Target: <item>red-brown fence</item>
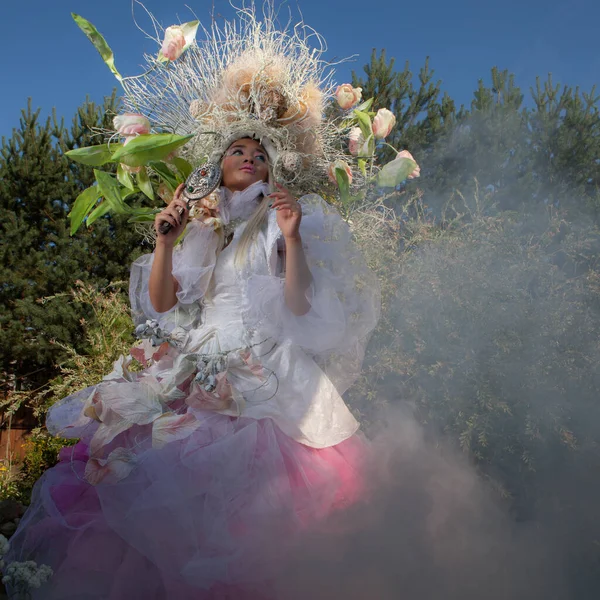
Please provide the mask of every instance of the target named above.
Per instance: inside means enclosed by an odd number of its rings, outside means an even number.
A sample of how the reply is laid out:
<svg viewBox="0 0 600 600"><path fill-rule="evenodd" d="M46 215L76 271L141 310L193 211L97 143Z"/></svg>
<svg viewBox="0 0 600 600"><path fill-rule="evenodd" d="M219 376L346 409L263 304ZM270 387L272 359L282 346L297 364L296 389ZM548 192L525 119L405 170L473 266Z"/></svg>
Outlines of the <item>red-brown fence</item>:
<svg viewBox="0 0 600 600"><path fill-rule="evenodd" d="M23 459L25 452L24 445L31 430L38 426L37 419L28 411L20 410L10 419L6 418L2 419L3 424L0 428L0 460L10 459L14 462L19 462Z"/></svg>

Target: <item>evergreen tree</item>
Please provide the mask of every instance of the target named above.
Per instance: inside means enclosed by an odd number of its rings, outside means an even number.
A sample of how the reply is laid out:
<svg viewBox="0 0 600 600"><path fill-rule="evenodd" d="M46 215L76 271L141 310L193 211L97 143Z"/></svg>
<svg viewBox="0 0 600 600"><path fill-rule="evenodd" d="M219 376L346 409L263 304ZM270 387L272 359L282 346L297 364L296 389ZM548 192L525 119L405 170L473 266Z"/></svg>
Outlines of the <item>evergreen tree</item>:
<svg viewBox="0 0 600 600"><path fill-rule="evenodd" d="M100 219L89 229L81 228L76 236L70 237L68 214L78 193L93 183L93 168L71 162L63 155L66 150L102 142L104 137L97 132L108 127L117 106L114 93L101 107L87 101L78 111L69 130L54 118L40 124L39 111L32 111L31 102L23 112L18 126L10 139L3 138L0 154L0 287L0 347L4 379L15 380L17 389L26 389L32 385L42 383L50 377L63 352L60 343L71 345L83 352L86 348L81 335L81 319L90 317L85 310L69 301L67 293L77 280L92 282L99 286L127 277L130 261L142 252L143 242L133 227L122 219L105 217ZM39 299L50 296L56 297L42 303Z"/></svg>
<svg viewBox="0 0 600 600"><path fill-rule="evenodd" d="M589 205L600 215L599 179L600 175L600 116L594 89L589 94L567 87L554 86L551 75L543 86L538 79L536 90L531 90L534 108L525 108L523 91L515 84L515 76L494 66L489 85L480 80L469 108L457 107L447 93L440 97L441 82L434 82L434 74L427 59L415 82L407 62L401 71L396 71L394 58L387 60L385 49L378 54L374 49L370 62L364 66L365 79L353 74L353 85L363 87L363 98L374 97L373 109L388 108L395 114L397 122L388 142L397 148L410 150L422 167L422 177L416 184L422 193L423 201L439 213L456 191L468 195L477 188L489 197L489 204L500 210L513 210L523 206L532 207L539 204L561 205L579 210ZM383 162L390 160L394 152L381 144L378 151Z"/></svg>
<svg viewBox="0 0 600 600"><path fill-rule="evenodd" d="M463 110L451 127L441 131L430 148L423 180L419 184L425 192L426 202L433 204L446 201L455 190L467 195L477 186L489 194L500 209L512 209L527 203L534 193L532 185L530 150L528 140L526 113L523 108L523 94L515 84L513 75L494 67L491 72L491 86L487 86L480 80L469 111Z"/></svg>
<svg viewBox="0 0 600 600"><path fill-rule="evenodd" d="M531 87L531 94L535 104L534 108L528 112L528 124L531 134L532 168L539 183L539 197L554 203L558 198L573 196L586 196L597 212L599 208L597 192L600 185L600 116L598 110L598 98L594 87L589 94L567 86L554 85L551 74L543 85L537 77L535 89Z"/></svg>
<svg viewBox="0 0 600 600"><path fill-rule="evenodd" d="M429 57L418 74L418 89L413 83L413 76L407 61L402 71L394 72L395 58L387 60L385 49L379 54L373 49L370 63L364 66L365 79L359 77L353 72L353 86L363 88L363 98L374 98L373 109L386 108L392 111L396 118L396 125L387 141L396 148L410 150L418 161L439 134L454 123L456 112L454 101L446 94L439 100L441 81L433 82L434 73L429 66ZM388 148L382 146L379 150L381 161L386 162L393 158L393 152Z"/></svg>

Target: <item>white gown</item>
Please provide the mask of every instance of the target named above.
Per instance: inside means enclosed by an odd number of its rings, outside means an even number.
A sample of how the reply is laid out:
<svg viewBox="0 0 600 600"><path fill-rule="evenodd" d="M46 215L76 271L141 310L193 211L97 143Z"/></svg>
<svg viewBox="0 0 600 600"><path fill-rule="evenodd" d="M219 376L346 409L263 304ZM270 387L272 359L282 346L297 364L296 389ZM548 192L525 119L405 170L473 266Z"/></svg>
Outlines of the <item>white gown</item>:
<svg viewBox="0 0 600 600"><path fill-rule="evenodd" d="M174 275L179 280L178 305L164 314L154 312L146 290L153 256L143 256L133 265L130 292L134 316L139 323L155 318L154 338L134 347L130 357L122 357L101 383L60 401L48 414L48 429L55 434L82 439L76 446L62 449L60 464L46 472L36 485L31 506L12 539L11 560L32 560L52 566L55 573L48 585L32 598L113 598L176 599L269 598L268 581L282 548L281 532L292 534L312 525L360 496L360 463L365 450L363 438L354 434L359 426L340 396L358 373L365 342L378 317L377 284L353 248L346 225L317 195L303 198L302 236L313 283L309 292L311 311L297 318L285 306L277 248L280 235L274 212L253 246L244 269L234 265L235 251L241 234L263 188L260 183L239 194L224 197L223 217L235 224L233 242L216 257L216 237L210 229L192 221L182 245L174 252ZM131 371L132 356L145 365L143 371ZM277 531L277 548L271 544Z"/></svg>

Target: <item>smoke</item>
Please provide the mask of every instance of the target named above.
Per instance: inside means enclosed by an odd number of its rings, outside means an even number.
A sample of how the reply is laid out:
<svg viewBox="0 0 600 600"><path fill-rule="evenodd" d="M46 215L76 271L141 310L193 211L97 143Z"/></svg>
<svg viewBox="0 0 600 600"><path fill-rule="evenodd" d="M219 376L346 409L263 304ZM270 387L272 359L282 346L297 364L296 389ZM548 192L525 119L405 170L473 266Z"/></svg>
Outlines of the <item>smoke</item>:
<svg viewBox="0 0 600 600"><path fill-rule="evenodd" d="M496 188L481 185L460 201L452 215L466 214L463 225L442 230L414 215L390 246L376 245L377 257L365 241L365 253L385 280L388 294L382 325L371 346L363 383L350 393L349 402L366 426L373 452L368 468L368 498L302 538L280 572L277 597L283 600L318 599L344 600L517 599L593 599L600 591L600 481L598 477L600 462L600 343L600 233L587 216L542 205L508 214L498 211ZM505 205L515 188L501 198ZM574 197L564 204L577 205Z"/></svg>
<svg viewBox="0 0 600 600"><path fill-rule="evenodd" d="M337 515L321 529L306 534L295 548L280 574L277 597L286 600L312 599L317 600L363 600L504 599L568 598L558 555L548 546L543 532L529 525L516 525L472 466L460 455L435 439L427 440L424 431L407 412L395 410L385 414L385 426L371 443L372 454L369 459L367 488L368 496L365 501Z"/></svg>

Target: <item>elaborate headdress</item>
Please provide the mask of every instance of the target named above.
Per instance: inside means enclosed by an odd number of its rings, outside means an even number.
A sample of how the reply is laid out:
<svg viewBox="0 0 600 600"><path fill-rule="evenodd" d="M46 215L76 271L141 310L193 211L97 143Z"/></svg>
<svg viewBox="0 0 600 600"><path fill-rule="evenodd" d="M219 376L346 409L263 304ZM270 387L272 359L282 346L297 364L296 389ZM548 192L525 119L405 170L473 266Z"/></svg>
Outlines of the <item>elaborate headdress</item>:
<svg viewBox="0 0 600 600"><path fill-rule="evenodd" d="M238 9L238 23L227 22L220 28L215 21L209 30L201 27L197 39L175 60L165 62L162 56L146 56L149 69L145 76L123 80L127 110L144 113L156 129L182 135L193 134L193 138L181 149L181 155L193 164L203 159L216 158L237 138L251 136L261 140L270 156L275 177L284 184L307 191L324 182L328 165L345 156L345 141L348 131L332 119L325 118L326 102L332 98L331 70L321 58L324 48L320 37L301 23L286 31L277 30L272 8L268 4L263 19L258 20L254 7ZM311 47L311 41L317 41L318 47ZM157 23L156 32L162 34Z"/></svg>
<svg viewBox="0 0 600 600"><path fill-rule="evenodd" d="M98 166L108 162L120 163L117 175L120 191L103 173L97 174L98 185L88 189L78 198L71 216L73 232L86 219L88 225L108 210L132 214L132 221L151 220L155 209L133 209L123 202L127 195L138 190L153 198L155 188L162 197L171 195L177 184L186 179L192 169L208 160L216 163L230 144L241 137L252 137L260 141L269 155L274 178L297 193L313 192L330 182L338 186L343 200L350 198L350 185L357 187L376 172L373 167L377 139L382 140L393 127L395 119L390 111L381 108L377 115L369 112L372 100L360 104L361 90L348 84L333 88L331 65L323 60L324 44L320 36L303 23L278 30L272 3L266 2L262 20L257 17L254 5L237 9L238 22L226 22L221 28L214 20L209 30L194 21L163 29L150 13L155 35L151 37L163 46L156 55L146 55L147 70L139 76L123 77L116 68L112 51L93 25L78 15L72 15L123 86L125 93L123 100L128 113L115 118L115 134L125 139L123 146L109 144L107 149L83 148L67 153L75 160ZM382 169L381 185L393 186L415 170L416 164L406 154ZM345 115L327 109L327 104L334 96ZM100 205L94 203L102 197Z"/></svg>

